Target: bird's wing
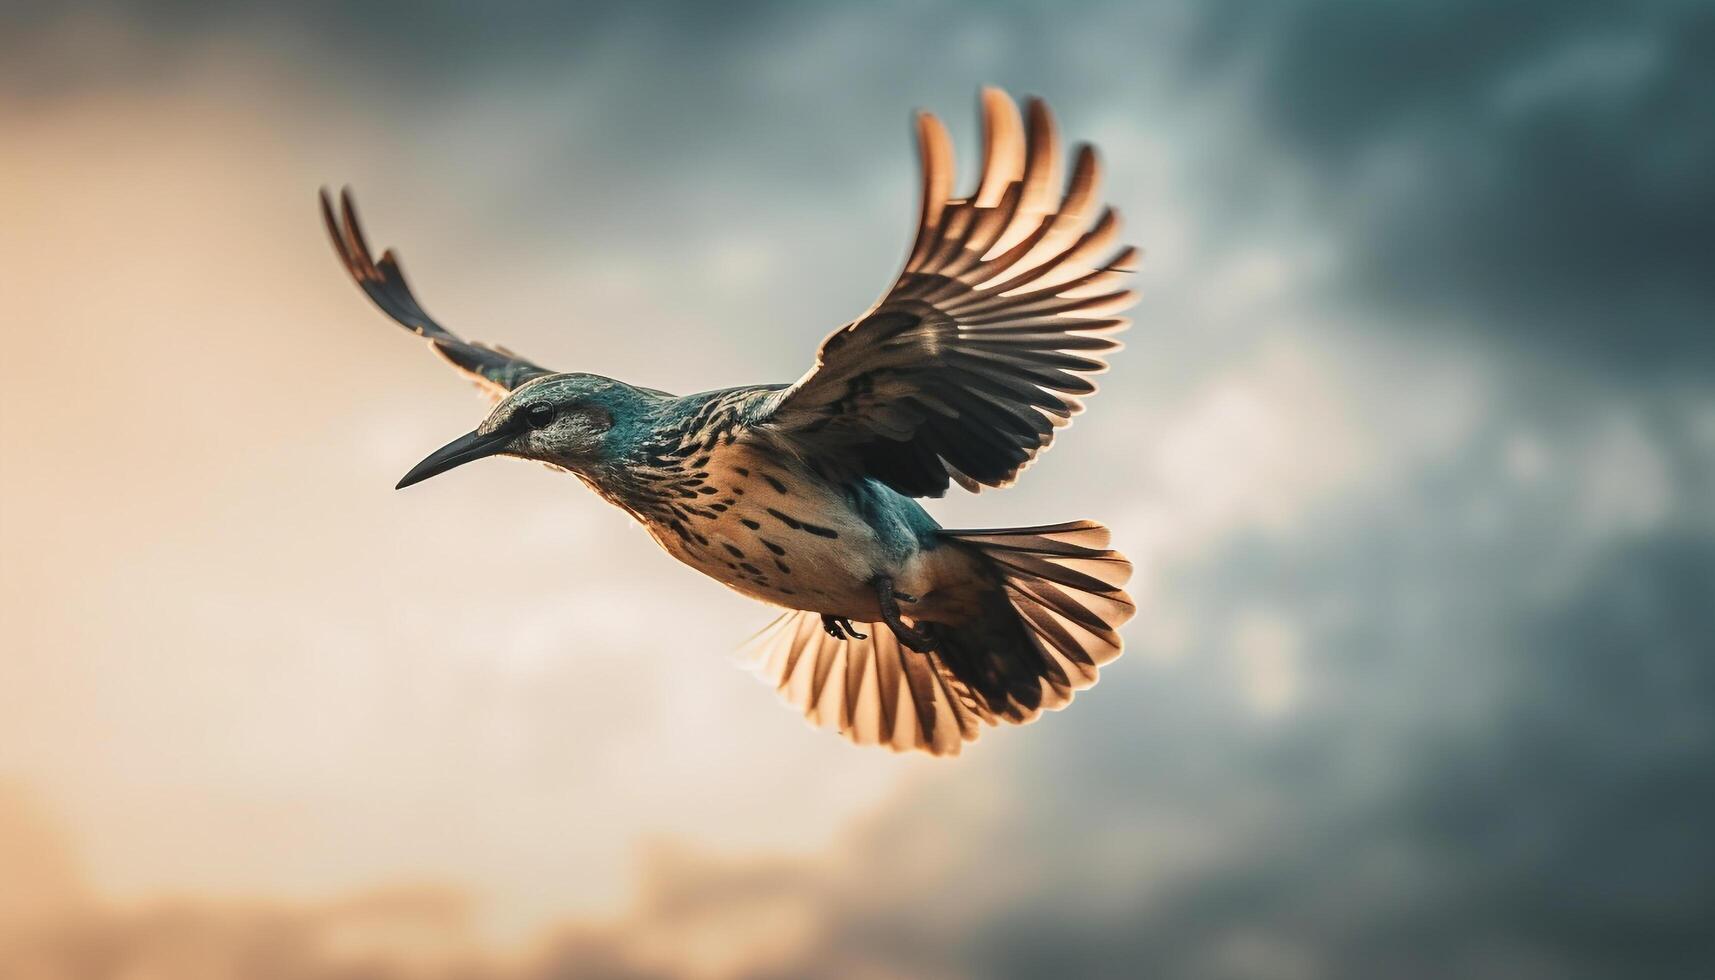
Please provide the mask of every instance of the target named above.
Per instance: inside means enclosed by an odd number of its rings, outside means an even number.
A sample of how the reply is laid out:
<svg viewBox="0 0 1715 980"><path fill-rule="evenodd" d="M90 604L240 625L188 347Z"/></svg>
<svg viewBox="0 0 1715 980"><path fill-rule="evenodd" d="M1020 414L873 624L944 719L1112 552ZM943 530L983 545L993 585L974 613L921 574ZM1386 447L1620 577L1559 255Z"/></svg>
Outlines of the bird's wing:
<svg viewBox="0 0 1715 980"><path fill-rule="evenodd" d="M1107 336L1128 324L1112 315L1131 305L1136 296L1121 287L1138 254L1134 248L1116 246L1120 222L1111 207L1097 211L1097 162L1092 148L1080 144L1063 192L1058 185L1059 152L1053 119L1042 101L1029 99L1023 119L1007 94L986 88L981 97L985 155L978 187L968 198L952 198L953 162L948 135L934 115L919 113L916 124L922 171L921 213L914 245L896 283L868 314L830 335L819 349L816 366L799 381L761 404L752 424L824 459L842 462L911 496L939 496L953 480L970 490L1008 485L1081 407L1078 398L1096 390L1086 376L1106 368L1101 355L1120 346Z"/></svg>
<svg viewBox="0 0 1715 980"><path fill-rule="evenodd" d="M466 341L437 323L423 309L411 291L393 250L385 250L378 261L373 259L359 222L350 191L341 192L338 218L326 189L319 194L323 217L338 256L354 280L383 312L417 335L429 340L434 350L496 398L534 378L554 373L502 348Z"/></svg>

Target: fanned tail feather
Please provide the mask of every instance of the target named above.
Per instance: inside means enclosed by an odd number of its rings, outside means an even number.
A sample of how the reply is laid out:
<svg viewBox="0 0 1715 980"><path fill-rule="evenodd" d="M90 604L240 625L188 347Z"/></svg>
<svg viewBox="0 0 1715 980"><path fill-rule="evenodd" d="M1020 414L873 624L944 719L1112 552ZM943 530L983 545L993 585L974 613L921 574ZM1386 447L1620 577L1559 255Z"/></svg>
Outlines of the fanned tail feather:
<svg viewBox="0 0 1715 980"><path fill-rule="evenodd" d="M858 745L883 745L894 751L920 750L933 755L957 755L964 741L976 739L979 721L993 721L957 679L929 658L901 646L885 623L854 624L868 638L837 640L823 630L819 613L796 611L783 614L750 643L753 668L814 726L837 731Z"/></svg>
<svg viewBox="0 0 1715 980"><path fill-rule="evenodd" d="M1064 708L1077 692L1096 683L1100 667L1120 656L1123 646L1117 630L1136 610L1123 588L1132 571L1129 561L1108 547L1109 530L1092 520L1050 526L940 532L951 544L979 553L993 574L994 588L982 596L983 614L977 621L956 627L925 622L939 643L935 653L925 656L903 647L884 623L859 624L867 639L838 640L824 632L818 613L787 612L752 643L755 669L815 726L833 730L860 744L954 756L987 725L1029 723L1043 711Z"/></svg>

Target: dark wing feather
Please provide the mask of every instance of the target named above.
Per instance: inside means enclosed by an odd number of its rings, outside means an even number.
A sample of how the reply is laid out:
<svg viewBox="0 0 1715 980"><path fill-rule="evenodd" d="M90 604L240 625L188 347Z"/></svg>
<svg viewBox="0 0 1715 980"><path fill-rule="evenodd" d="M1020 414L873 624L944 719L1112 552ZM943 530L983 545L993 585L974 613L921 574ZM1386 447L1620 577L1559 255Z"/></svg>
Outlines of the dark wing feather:
<svg viewBox="0 0 1715 980"><path fill-rule="evenodd" d="M818 352L817 365L796 384L761 403L752 420L757 430L916 496L939 496L955 481L969 489L1009 485L1096 388L1085 376L1106 369L1101 356L1121 346L1106 335L1125 328L1127 321L1112 317L1136 299L1120 286L1132 270L1137 250L1116 245L1120 221L1110 208L1094 214L1098 170L1093 150L1081 145L1063 191L1058 191L1060 154L1052 118L1042 101L1029 99L1022 121L1015 104L999 90L985 89L981 96L985 154L978 187L969 198L952 198L953 160L947 133L931 114L918 114L917 129L922 168L922 201L917 234L903 271L889 292L867 315L828 336Z"/></svg>
<svg viewBox="0 0 1715 980"><path fill-rule="evenodd" d="M493 395L500 396L534 378L554 373L505 350L464 340L437 323L423 309L411 291L393 250L384 251L379 261L374 260L359 223L357 212L349 190L341 192L338 219L326 189L319 194L325 224L340 260L363 291L386 314L417 335L426 338L440 355Z"/></svg>

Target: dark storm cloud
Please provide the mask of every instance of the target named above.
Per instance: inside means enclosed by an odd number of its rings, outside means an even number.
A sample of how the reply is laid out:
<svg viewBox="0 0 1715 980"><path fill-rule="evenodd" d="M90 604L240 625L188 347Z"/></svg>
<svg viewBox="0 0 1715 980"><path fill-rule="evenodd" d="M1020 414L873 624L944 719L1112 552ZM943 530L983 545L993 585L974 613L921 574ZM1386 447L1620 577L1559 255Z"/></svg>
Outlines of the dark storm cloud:
<svg viewBox="0 0 1715 980"><path fill-rule="evenodd" d="M282 5L189 0L140 0L133 2L84 1L61 4L24 4L5 14L10 29L0 33L0 51L7 59L0 71L15 94L49 97L90 87L173 75L208 43L234 39L297 67L302 82L321 80L353 85L352 98L424 103L453 97L487 76L525 72L547 64L574 67L597 59L616 39L644 38L651 49L648 63L640 64L632 85L648 81L644 68L657 67L653 77L667 82L693 78L731 51L734 41L755 33L759 24L790 22L789 11L773 17L768 4L729 9L722 5L645 6L613 3L471 4L448 2L315 3Z"/></svg>
<svg viewBox="0 0 1715 980"><path fill-rule="evenodd" d="M106 73L144 65L167 68L201 40L240 36L259 46L312 59L330 71L360 70L405 95L428 99L454 92L480 76L524 72L545 65L571 66L602 55L607 45L637 43L648 50L643 64L607 64L634 85L652 76L666 87L725 75L726 68L740 62L754 74L766 74L774 61L796 55L793 45L825 27L853 42L849 51L825 48L836 62L855 54L875 70L864 78L866 93L897 89L901 64L919 61L918 75L941 67L918 56L947 46L960 25L980 24L1018 43L1053 44L1045 31L1064 19L1054 10L1023 5L894 3L849 13L838 4L762 0L725 4L685 2L657 4L504 2L474 5L447 0L282 5L190 0L76 0L69 3L25 3L6 13L12 29L0 38L12 74L23 82L48 77L74 83L82 72ZM43 37L62 30L62 41L95 31L104 23L120 25L149 49L116 64L99 58L36 57ZM827 79L804 78L804 90L816 92ZM875 29L886 42L873 44Z"/></svg>
<svg viewBox="0 0 1715 980"><path fill-rule="evenodd" d="M1488 610L1511 574L1530 573L1523 555L1504 556L1491 580L1458 563L1470 585L1436 605L1437 626L1424 636L1401 635L1399 617L1368 619L1318 637L1315 647L1326 668L1344 659L1348 704L1323 707L1316 722L1222 751L1203 744L1176 745L1203 774L1201 793L1230 780L1230 805L1255 811L1258 827L1182 886L1086 917L1035 906L1017 908L974 944L993 951L988 975L1029 976L1032 958L1068 964L1075 975L1119 975L1133 968L1156 976L1483 977L1697 976L1715 964L1715 949L1697 911L1709 907L1714 862L1702 830L1715 816L1715 735L1707 718L1715 677L1701 648L1715 626L1705 597L1715 588L1715 541L1663 535L1613 549L1573 593L1537 609ZM1320 578L1322 587L1386 609L1388 589L1363 590L1371 559L1352 554L1330 566L1251 551L1243 561L1282 564L1284 575ZM1391 573L1409 593L1447 576L1450 567L1438 561ZM1159 804L1153 779L1109 813L1143 814ZM1083 794L1082 785L1045 788L1048 794ZM1264 959L1241 967L1248 950Z"/></svg>
<svg viewBox="0 0 1715 980"><path fill-rule="evenodd" d="M1698 3L1448 3L1380 4L1318 2L1260 6L1229 4L1209 10L1185 64L1194 77L1240 77L1266 145L1285 154L1315 190L1318 215L1338 229L1352 263L1344 284L1391 310L1462 323L1481 335L1504 334L1543 357L1568 353L1619 370L1685 367L1705 371L1714 363L1715 257L1715 128L1708 124L1708 93L1715 90L1715 8Z"/></svg>
<svg viewBox="0 0 1715 980"><path fill-rule="evenodd" d="M655 21L686 36L742 27L749 19L732 12L718 13L705 4L654 8L654 13L618 3L539 4L529 3L464 4L453 2L308 3L280 6L263 3L228 3L217 0L74 0L68 3L17 4L9 14L15 26L38 31L60 25L92 25L102 19L118 22L175 53L180 43L243 30L265 45L287 46L307 37L324 50L365 57L373 63L428 76L461 71L468 66L499 61L516 67L530 58L575 54L617 23ZM7 46L28 50L28 30L11 31Z"/></svg>
<svg viewBox="0 0 1715 980"><path fill-rule="evenodd" d="M171 70L191 42L240 35L340 84L382 114L389 99L432 105L489 76L532 77L546 66L567 73L568 101L585 104L577 125L542 119L566 144L540 146L543 182L600 171L591 154L624 154L628 169L657 179L687 156L756 185L795 187L805 174L848 186L873 166L874 155L828 137L827 116L851 116L853 133L895 132L903 106L960 104L984 80L1040 89L1067 105L1114 110L1158 131L1169 97L1204 129L1185 133L1187 157L1226 153L1205 170L1208 213L1229 237L1246 237L1285 173L1310 189L1310 205L1289 215L1307 237L1331 235L1347 262L1334 299L1359 302L1374 319L1464 330L1464 338L1502 338L1536 358L1567 358L1610 371L1706 371L1715 364L1715 279L1705 271L1715 265L1715 128L1706 123L1706 93L1715 89L1715 8L1691 2L1489 4L1464 1L1395 3L1081 5L1069 12L1027 5L953 4L847 9L821 4L324 4L279 6L184 2L91 3L18 7L0 41L13 91L52 92L85 78ZM87 39L104 18L145 34L154 46L115 52ZM809 47L824 54L800 64L789 84L773 73ZM631 198L617 193L574 205L596 212ZM663 186L663 207L693 206ZM1205 89L1237 90L1237 101L1206 98ZM609 231L636 224L615 209ZM544 197L533 183L518 192L538 202Z"/></svg>
<svg viewBox="0 0 1715 980"><path fill-rule="evenodd" d="M1715 675L1697 647L1715 628L1705 597L1715 586L1715 541L1662 538L1616 550L1564 605L1521 616L1475 648L1438 652L1460 664L1475 655L1502 661L1495 704L1468 726L1428 726L1408 739L1395 729L1346 726L1346 738L1381 737L1394 744L1397 787L1367 802L1320 764L1297 769L1311 784L1289 792L1297 802L1271 834L1139 919L1138 932L1104 931L1070 954L1090 964L1152 963L1166 976L1206 973L1212 952L1242 936L1263 936L1268 947L1315 965L1313 976L1667 976L1699 974L1715 963L1715 947L1699 919L1711 900L1712 860L1701 831L1715 816L1715 796L1706 777L1715 761L1715 737L1706 718ZM1476 668L1468 676L1473 683L1493 681L1495 671ZM1325 794L1339 805L1322 810L1313 802ZM1329 746L1309 745L1325 761Z"/></svg>
<svg viewBox="0 0 1715 980"><path fill-rule="evenodd" d="M266 114L285 104L335 125L354 118L383 144L385 178L353 174L339 153L328 154L378 216L388 186L416 179L473 205L491 234L623 246L680 270L700 259L682 253L733 232L792 242L806 278L851 284L835 303L820 302L809 288L773 289L769 311L781 321L831 326L873 300L903 248L914 192L908 118L913 107L933 107L960 140L962 171L974 171L972 97L982 83L1050 95L1072 133L1090 138L1089 113L1119 99L1131 117L1145 88L1136 81L1161 60L1147 54L1179 5L1139 10L1128 5L705 3L652 4L406 3L288 5L88 0L21 7L12 13L17 30L0 31L0 82L8 93L46 104L70 93L161 79L195 80L213 58L222 89ZM496 181L460 154L473 146L505 159L509 180ZM651 287L657 297L692 288L682 274ZM779 370L801 371L805 348ZM1116 192L1134 182L1116 170Z"/></svg>

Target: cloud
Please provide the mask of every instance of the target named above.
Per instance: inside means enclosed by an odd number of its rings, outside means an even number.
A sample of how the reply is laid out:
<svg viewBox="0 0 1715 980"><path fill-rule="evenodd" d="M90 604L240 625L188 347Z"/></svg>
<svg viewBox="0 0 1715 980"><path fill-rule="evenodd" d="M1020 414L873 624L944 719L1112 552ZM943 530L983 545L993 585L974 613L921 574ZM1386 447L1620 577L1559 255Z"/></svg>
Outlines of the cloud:
<svg viewBox="0 0 1715 980"><path fill-rule="evenodd" d="M1236 164L1226 178L1235 199L1253 200L1257 166L1289 167L1310 190L1311 204L1296 219L1335 227L1346 260L1342 285L1377 309L1414 316L1430 328L1454 327L1476 337L1503 337L1533 358L1572 359L1604 372L1703 373L1715 362L1715 334L1706 328L1715 288L1706 272L1715 259L1703 216L1715 211L1715 134L1701 122L1703 94L1715 85L1715 17L1705 5L1669 2L1627 7L1597 4L1414 3L1367 7L1313 1L1258 11L1229 4L1210 10L1184 63L1193 76L1238 88L1249 121L1275 153Z"/></svg>

